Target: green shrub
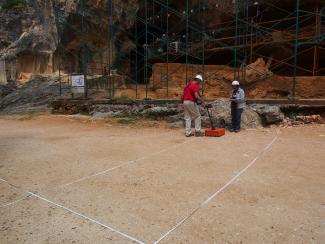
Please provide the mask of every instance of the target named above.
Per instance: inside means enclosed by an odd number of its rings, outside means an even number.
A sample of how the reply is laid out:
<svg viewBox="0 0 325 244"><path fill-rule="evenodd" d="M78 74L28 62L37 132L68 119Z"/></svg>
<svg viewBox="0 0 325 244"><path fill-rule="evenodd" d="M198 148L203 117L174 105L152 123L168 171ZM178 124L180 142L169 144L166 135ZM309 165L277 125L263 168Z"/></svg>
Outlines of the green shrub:
<svg viewBox="0 0 325 244"><path fill-rule="evenodd" d="M3 4L2 2L1 9L1 10L5 10L18 9L22 9L24 6L24 4L22 0L5 0Z"/></svg>

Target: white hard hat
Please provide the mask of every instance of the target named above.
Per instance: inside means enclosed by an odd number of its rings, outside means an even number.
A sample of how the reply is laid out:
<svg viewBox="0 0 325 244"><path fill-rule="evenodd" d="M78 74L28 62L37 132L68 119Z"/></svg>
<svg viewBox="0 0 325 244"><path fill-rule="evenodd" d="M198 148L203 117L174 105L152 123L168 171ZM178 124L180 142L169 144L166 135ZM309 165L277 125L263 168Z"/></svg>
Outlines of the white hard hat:
<svg viewBox="0 0 325 244"><path fill-rule="evenodd" d="M232 82L232 86L239 86L239 84L240 86L239 81L235 80Z"/></svg>
<svg viewBox="0 0 325 244"><path fill-rule="evenodd" d="M203 81L203 79L202 75L197 75L196 74L195 79L197 79L201 81Z"/></svg>

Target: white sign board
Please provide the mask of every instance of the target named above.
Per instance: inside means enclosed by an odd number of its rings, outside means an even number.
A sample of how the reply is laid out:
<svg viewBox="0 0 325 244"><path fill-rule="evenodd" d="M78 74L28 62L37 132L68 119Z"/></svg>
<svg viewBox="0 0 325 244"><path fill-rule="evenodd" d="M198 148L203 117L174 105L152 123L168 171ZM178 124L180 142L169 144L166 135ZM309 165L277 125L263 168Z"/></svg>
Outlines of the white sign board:
<svg viewBox="0 0 325 244"><path fill-rule="evenodd" d="M74 87L83 87L85 86L85 82L84 75L72 75L71 78L71 86Z"/></svg>

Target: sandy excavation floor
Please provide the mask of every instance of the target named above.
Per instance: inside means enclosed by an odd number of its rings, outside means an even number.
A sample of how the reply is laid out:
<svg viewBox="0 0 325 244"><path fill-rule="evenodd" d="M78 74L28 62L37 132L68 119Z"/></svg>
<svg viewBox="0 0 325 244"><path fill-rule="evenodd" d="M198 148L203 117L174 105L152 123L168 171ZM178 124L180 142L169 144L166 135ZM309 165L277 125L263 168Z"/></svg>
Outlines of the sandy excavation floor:
<svg viewBox="0 0 325 244"><path fill-rule="evenodd" d="M0 117L0 243L153 243L157 241L161 243L325 243L325 127L320 125L289 128L248 130L235 134L229 133L221 138L184 138L182 130L168 128L154 124L143 126L117 125L111 122L94 122L68 117L46 115L27 119Z"/></svg>

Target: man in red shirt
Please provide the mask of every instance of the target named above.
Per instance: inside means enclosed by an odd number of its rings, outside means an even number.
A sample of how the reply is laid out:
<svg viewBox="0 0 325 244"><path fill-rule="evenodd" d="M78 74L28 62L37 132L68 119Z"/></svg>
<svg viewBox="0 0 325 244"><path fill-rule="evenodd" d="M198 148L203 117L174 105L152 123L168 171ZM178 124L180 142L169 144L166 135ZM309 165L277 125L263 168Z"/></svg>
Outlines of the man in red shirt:
<svg viewBox="0 0 325 244"><path fill-rule="evenodd" d="M191 121L194 120L195 124L195 136L203 136L204 134L201 130L201 117L199 109L199 105L204 105L205 107L205 103L199 94L199 86L203 79L201 75L197 75L184 89L183 99L184 111L184 118L186 126L186 137L188 137L192 136Z"/></svg>

